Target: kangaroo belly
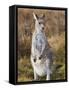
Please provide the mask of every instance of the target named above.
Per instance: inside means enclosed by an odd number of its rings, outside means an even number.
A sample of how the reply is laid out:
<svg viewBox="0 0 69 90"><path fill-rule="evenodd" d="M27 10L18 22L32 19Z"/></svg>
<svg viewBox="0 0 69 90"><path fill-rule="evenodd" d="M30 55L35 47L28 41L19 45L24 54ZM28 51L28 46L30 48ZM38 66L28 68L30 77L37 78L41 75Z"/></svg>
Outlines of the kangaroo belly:
<svg viewBox="0 0 69 90"><path fill-rule="evenodd" d="M42 63L38 62L40 63L36 63L36 65L34 62L33 66L35 71L39 76L43 76L46 75L46 70L47 72L46 67L46 62Z"/></svg>

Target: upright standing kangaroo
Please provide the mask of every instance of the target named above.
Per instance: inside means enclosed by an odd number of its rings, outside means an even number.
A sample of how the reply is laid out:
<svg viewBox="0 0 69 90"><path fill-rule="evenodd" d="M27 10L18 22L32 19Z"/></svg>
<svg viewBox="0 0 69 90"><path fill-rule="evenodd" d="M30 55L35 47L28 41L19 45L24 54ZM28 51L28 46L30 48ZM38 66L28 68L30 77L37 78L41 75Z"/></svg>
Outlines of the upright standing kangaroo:
<svg viewBox="0 0 69 90"><path fill-rule="evenodd" d="M38 80L39 78L37 77L46 75L46 80L50 80L50 75L52 72L51 68L52 64L52 52L48 43L47 38L45 35L44 30L44 26L45 28L44 24L45 26L44 21L45 16L43 15L39 17L33 13L33 15L35 22L35 31L33 33L32 40L31 55L31 61L34 72L34 80Z"/></svg>

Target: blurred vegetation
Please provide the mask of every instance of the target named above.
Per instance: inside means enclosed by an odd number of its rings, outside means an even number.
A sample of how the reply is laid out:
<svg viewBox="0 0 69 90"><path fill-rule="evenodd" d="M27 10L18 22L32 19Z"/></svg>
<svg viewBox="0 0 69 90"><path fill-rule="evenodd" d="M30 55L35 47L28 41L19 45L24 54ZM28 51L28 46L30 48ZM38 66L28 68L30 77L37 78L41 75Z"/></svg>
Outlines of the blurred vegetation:
<svg viewBox="0 0 69 90"><path fill-rule="evenodd" d="M60 10L61 11L57 10L58 11L54 10L45 10L31 9L27 9L19 8L18 11L18 82L29 81L33 80L33 71L32 66L30 61L31 49L31 44L32 34L34 30L34 21L32 13L34 12L35 13L38 15L43 14L45 14L45 33L49 43L52 48L55 58L54 59L54 65L62 65L59 69L55 70L54 71L51 77L52 81L53 80L65 79L65 12ZM41 77L40 80L45 80L45 77Z"/></svg>

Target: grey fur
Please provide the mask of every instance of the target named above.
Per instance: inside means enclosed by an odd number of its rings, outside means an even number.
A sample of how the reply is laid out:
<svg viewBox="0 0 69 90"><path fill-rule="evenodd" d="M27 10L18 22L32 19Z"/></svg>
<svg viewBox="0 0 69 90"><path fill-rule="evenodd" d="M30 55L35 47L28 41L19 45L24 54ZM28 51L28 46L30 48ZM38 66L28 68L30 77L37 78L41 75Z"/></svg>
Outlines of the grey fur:
<svg viewBox="0 0 69 90"><path fill-rule="evenodd" d="M42 19L37 18L35 14L33 13L34 18L36 22L35 23L35 30L32 37L32 41L31 56L31 61L34 72L34 80L38 80L38 76L42 76L47 75L46 80L50 80L50 75L52 72L51 67L53 62L52 57L52 52L46 37L43 30L44 26L43 23L43 19L41 18ZM42 21L40 25L39 23L40 19Z"/></svg>

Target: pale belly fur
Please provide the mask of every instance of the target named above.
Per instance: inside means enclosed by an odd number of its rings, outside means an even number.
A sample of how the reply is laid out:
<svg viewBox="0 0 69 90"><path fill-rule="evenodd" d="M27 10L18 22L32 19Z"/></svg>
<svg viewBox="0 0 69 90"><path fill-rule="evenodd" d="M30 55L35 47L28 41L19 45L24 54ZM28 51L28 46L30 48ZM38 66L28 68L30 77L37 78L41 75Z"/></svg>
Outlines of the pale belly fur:
<svg viewBox="0 0 69 90"><path fill-rule="evenodd" d="M43 76L46 75L47 70L45 69L47 69L46 62L47 61L41 62L41 60L37 60L36 62L32 62L32 65L35 71L39 76Z"/></svg>

